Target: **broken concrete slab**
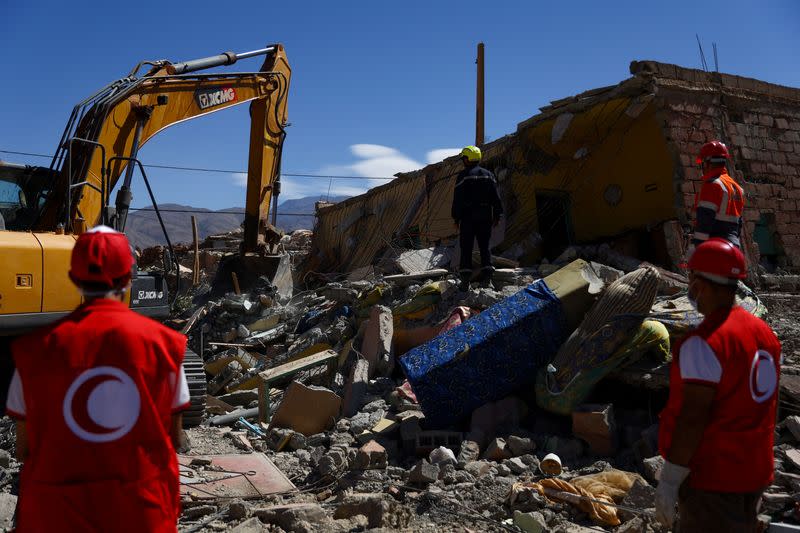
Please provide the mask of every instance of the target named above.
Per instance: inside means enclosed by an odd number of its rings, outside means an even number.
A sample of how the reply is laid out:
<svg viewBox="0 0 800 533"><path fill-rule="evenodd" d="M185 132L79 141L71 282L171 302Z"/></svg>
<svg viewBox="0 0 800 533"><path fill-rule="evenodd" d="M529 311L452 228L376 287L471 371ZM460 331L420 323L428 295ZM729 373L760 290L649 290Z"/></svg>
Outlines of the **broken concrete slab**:
<svg viewBox="0 0 800 533"><path fill-rule="evenodd" d="M178 457L181 486L181 495L191 496L194 500L213 499L220 497L248 499L259 498L272 494L285 493L295 490L295 486L286 477L263 453L246 454L189 456L179 455ZM190 463L197 458L211 460L211 466L192 467Z"/></svg>
<svg viewBox="0 0 800 533"><path fill-rule="evenodd" d="M363 404L369 382L369 373L370 363L365 359L359 358L353 366L350 372L349 378L345 386L342 414L346 417L351 417L356 414Z"/></svg>
<svg viewBox="0 0 800 533"><path fill-rule="evenodd" d="M284 531L295 533L310 533L317 530L330 521L321 506L315 503L296 503L292 504L277 505L255 509L252 514L263 522L270 524L278 524Z"/></svg>
<svg viewBox="0 0 800 533"><path fill-rule="evenodd" d="M572 414L572 429L573 435L587 442L589 446L590 451L596 455L607 456L614 455L616 448L616 441L613 412L613 405L585 404L578 407Z"/></svg>
<svg viewBox="0 0 800 533"><path fill-rule="evenodd" d="M411 512L386 495L380 494L353 493L344 497L337 507L334 513L334 519L347 519L361 514L367 518L369 528L406 528L411 520Z"/></svg>
<svg viewBox="0 0 800 533"><path fill-rule="evenodd" d="M377 375L388 375L393 370L394 362L392 347L393 327L392 311L388 307L382 306L374 306L370 312L370 319L365 331L360 351L369 363L369 374L371 378Z"/></svg>
<svg viewBox="0 0 800 533"><path fill-rule="evenodd" d="M283 400L270 420L270 426L290 428L306 436L310 436L331 429L338 419L341 407L341 398L329 389L323 387L309 386L293 381L285 392Z"/></svg>

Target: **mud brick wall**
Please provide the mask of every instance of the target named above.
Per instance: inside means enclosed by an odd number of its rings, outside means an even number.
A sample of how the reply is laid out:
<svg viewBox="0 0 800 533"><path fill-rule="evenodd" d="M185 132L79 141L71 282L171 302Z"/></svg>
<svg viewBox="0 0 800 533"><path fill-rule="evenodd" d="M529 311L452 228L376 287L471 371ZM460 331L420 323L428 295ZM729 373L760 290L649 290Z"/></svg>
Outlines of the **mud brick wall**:
<svg viewBox="0 0 800 533"><path fill-rule="evenodd" d="M701 173L694 161L703 143L713 139L720 139L727 143L732 152L731 175L744 187L746 196L745 221L745 242L752 263L759 263L759 249L753 238L756 224L764 214L769 214L770 230L784 255L780 260L782 267L800 267L800 91L731 76L723 77L754 82L757 91L746 91L716 84L698 85L696 79L691 86L659 85L658 93L664 134L673 155L676 210L685 222L689 222L695 196L701 185ZM796 100L786 98L787 90L796 93ZM691 71L700 75L713 76L699 71Z"/></svg>

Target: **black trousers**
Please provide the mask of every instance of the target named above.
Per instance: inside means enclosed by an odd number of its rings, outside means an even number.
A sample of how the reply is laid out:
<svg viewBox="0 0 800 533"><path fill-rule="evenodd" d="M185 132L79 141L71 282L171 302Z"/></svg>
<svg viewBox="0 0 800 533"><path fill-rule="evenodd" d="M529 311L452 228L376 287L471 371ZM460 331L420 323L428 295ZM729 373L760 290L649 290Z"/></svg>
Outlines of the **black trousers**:
<svg viewBox="0 0 800 533"><path fill-rule="evenodd" d="M489 248L489 244L492 228L492 223L491 216L486 217L467 217L459 223L460 233L459 237L460 249L460 272L472 271L472 251L475 240L477 240L480 253L481 263L482 269L491 267L491 257Z"/></svg>

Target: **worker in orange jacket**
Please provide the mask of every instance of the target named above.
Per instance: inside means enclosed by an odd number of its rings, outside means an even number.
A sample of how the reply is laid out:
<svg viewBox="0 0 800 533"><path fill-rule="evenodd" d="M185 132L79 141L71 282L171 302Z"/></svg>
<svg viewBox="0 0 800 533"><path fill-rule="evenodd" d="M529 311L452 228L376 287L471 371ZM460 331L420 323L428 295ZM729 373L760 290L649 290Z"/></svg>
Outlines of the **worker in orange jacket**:
<svg viewBox="0 0 800 533"><path fill-rule="evenodd" d="M744 190L727 172L726 163L731 156L725 144L716 139L703 145L696 161L703 171L701 190L696 194L694 206L694 230L691 243L695 246L714 237L723 238L741 249L741 239L742 217L744 206Z"/></svg>

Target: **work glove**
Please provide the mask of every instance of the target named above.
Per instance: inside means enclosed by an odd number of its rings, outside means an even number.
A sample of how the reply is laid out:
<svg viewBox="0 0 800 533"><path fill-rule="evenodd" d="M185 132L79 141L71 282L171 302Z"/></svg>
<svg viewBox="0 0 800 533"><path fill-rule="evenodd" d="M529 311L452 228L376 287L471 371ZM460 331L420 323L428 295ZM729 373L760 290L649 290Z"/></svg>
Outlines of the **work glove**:
<svg viewBox="0 0 800 533"><path fill-rule="evenodd" d="M655 496L656 517L661 524L668 528L672 528L676 515L676 510L679 488L690 472L689 468L677 465L670 462L666 461L660 472L659 482Z"/></svg>

